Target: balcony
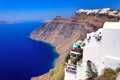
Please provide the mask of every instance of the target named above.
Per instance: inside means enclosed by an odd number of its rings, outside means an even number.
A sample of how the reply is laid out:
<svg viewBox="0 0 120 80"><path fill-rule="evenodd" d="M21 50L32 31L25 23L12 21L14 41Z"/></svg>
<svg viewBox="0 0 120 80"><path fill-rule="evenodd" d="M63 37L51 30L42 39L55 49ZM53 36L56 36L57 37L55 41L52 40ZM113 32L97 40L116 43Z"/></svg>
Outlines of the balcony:
<svg viewBox="0 0 120 80"><path fill-rule="evenodd" d="M76 74L77 70L75 66L67 66L66 71L67 73Z"/></svg>

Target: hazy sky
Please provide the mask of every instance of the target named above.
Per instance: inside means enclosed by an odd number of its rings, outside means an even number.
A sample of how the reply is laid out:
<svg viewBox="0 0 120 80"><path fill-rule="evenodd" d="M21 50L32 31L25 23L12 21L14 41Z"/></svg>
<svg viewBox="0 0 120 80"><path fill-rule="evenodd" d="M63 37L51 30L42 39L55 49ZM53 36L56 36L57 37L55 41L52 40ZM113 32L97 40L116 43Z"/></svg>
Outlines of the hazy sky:
<svg viewBox="0 0 120 80"><path fill-rule="evenodd" d="M82 8L85 9L90 9L103 8L105 8L103 7L108 8L108 7L116 9L120 9L120 0L0 0L0 20L8 20L12 21L19 20L37 20L50 19L56 16L57 15L63 16L64 17L68 17L72 16L75 11Z"/></svg>

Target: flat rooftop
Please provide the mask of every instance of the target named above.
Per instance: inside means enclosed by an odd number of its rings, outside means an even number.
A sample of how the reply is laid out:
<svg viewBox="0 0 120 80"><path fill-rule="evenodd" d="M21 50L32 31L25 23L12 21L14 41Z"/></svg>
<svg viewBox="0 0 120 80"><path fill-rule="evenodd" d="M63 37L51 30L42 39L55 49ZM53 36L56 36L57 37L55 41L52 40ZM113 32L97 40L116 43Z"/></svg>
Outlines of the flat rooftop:
<svg viewBox="0 0 120 80"><path fill-rule="evenodd" d="M103 26L103 28L108 29L120 29L120 22L105 22Z"/></svg>

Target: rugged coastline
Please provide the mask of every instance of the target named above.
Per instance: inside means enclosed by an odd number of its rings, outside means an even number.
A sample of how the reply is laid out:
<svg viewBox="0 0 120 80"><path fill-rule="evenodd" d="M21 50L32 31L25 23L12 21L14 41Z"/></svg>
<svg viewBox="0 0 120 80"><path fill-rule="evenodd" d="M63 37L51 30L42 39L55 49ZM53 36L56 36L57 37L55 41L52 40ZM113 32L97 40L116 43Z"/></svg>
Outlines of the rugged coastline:
<svg viewBox="0 0 120 80"><path fill-rule="evenodd" d="M120 18L120 12L118 9L117 12L114 14L117 14L117 16L113 15L110 15L111 12L116 11L111 9L106 9L106 12L105 9L101 9L99 10L98 10L91 12L91 10L82 10L76 11L74 15L71 18L67 19L60 17L62 16L57 16L53 19L51 20L45 25L35 30L30 34L30 38L40 41L46 42L51 44L55 47L57 52L59 55L59 56L56 62L58 66L63 60L64 62L64 60L66 56L69 52L71 48L73 43L74 43L78 40L84 40L84 37L85 39L87 33L95 31L102 27L105 21L118 21ZM49 73L46 74L40 77L36 77L31 79L32 80L49 80ZM100 13L101 12L103 13Z"/></svg>

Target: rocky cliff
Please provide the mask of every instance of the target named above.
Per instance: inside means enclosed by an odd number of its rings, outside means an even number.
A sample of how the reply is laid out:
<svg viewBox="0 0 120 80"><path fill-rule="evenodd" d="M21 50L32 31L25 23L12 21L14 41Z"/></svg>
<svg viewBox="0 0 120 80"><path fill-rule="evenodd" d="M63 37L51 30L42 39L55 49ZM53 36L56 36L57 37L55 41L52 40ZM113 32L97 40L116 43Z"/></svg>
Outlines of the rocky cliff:
<svg viewBox="0 0 120 80"><path fill-rule="evenodd" d="M97 29L102 27L105 21L118 21L120 17L120 12L119 10L115 10L107 8L103 9L87 10L82 9L75 12L75 13L71 18L67 19L60 17L62 16L57 16L46 24L41 27L37 29L32 32L31 31L30 38L32 38L33 39L42 41L47 42L51 44L56 47L56 51L58 52L59 56L59 58L57 60L58 65L61 61L62 59L63 61L65 57L68 53L71 48L72 44L78 40L84 40L85 36L86 38L86 33L94 31L98 30Z"/></svg>
<svg viewBox="0 0 120 80"><path fill-rule="evenodd" d="M64 59L69 50L71 46L76 40L80 39L84 39L86 34L86 32L85 27L84 27L77 21L71 21L73 20L63 18L59 16L56 17L52 20L42 27L39 28L32 32L30 36L32 39L44 41L50 43L54 46L56 47L56 51L58 52L60 56L59 55L59 60L56 62L59 63L59 61Z"/></svg>

